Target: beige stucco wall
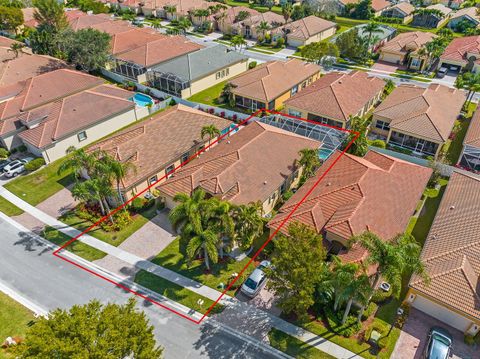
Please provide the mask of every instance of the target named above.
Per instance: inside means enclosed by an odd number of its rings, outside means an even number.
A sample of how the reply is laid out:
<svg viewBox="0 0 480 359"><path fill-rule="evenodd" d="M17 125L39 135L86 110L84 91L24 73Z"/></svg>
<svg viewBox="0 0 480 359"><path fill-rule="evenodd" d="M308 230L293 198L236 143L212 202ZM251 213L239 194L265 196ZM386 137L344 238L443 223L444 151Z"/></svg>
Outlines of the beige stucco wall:
<svg viewBox="0 0 480 359"><path fill-rule="evenodd" d="M306 40L293 37L294 36L287 35L287 44L293 47L297 47L307 45L311 43L321 41L329 37L333 36L336 32L336 27L331 27L333 28L328 29L313 36L307 39Z"/></svg>
<svg viewBox="0 0 480 359"><path fill-rule="evenodd" d="M382 49L380 53L380 55L379 60L396 64L404 61L405 55L399 54L400 53L389 52L385 50Z"/></svg>

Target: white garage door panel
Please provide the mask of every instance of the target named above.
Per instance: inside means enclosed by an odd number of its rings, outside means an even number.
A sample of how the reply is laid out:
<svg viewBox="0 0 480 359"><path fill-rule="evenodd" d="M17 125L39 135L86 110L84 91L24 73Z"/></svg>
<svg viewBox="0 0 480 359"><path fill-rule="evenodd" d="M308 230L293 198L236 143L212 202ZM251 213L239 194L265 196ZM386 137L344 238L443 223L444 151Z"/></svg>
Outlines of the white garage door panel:
<svg viewBox="0 0 480 359"><path fill-rule="evenodd" d="M466 318L437 304L423 297L418 295L412 305L412 306L437 319L446 323L447 324L464 332L470 327L471 322Z"/></svg>

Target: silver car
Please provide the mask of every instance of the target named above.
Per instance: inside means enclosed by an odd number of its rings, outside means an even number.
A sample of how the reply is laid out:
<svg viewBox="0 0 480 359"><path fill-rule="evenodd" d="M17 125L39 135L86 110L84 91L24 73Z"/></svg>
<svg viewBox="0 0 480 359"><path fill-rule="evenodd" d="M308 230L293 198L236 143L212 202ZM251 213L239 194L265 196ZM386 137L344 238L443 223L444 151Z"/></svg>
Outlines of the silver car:
<svg viewBox="0 0 480 359"><path fill-rule="evenodd" d="M25 169L24 165L29 162L33 160L33 158L28 157L30 158L19 159L21 160L15 160L10 163L6 166L4 167L3 171L6 177L15 177L24 172L26 170Z"/></svg>
<svg viewBox="0 0 480 359"><path fill-rule="evenodd" d="M257 268L252 272L245 282L241 285L241 292L245 295L251 298L255 297L262 289L266 285L267 278L263 270L263 269L267 268L271 266L270 262L265 260L261 262Z"/></svg>

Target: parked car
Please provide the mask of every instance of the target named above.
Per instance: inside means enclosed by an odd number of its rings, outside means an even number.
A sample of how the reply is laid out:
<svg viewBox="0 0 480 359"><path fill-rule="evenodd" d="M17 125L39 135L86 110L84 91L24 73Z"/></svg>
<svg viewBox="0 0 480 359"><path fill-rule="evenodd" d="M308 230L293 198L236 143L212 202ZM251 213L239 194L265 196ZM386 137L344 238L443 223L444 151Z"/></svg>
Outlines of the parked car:
<svg viewBox="0 0 480 359"><path fill-rule="evenodd" d="M245 282L241 285L241 292L247 296L251 298L255 297L262 289L266 285L267 278L263 270L271 266L270 262L264 259L258 266L250 275Z"/></svg>
<svg viewBox="0 0 480 359"><path fill-rule="evenodd" d="M0 160L0 172L3 172L4 168L11 163L11 161L7 159L5 160Z"/></svg>
<svg viewBox="0 0 480 359"><path fill-rule="evenodd" d="M450 333L446 330L440 327L432 327L430 331L427 344L425 348L424 357L427 359L448 359L451 355L452 341L452 337Z"/></svg>
<svg viewBox="0 0 480 359"><path fill-rule="evenodd" d="M445 77L448 72L448 68L444 67L440 67L437 71L437 76L438 78L442 78Z"/></svg>
<svg viewBox="0 0 480 359"><path fill-rule="evenodd" d="M4 167L3 171L6 177L15 177L24 172L26 170L25 169L24 165L29 162L33 160L33 158L29 157L26 158L13 161Z"/></svg>

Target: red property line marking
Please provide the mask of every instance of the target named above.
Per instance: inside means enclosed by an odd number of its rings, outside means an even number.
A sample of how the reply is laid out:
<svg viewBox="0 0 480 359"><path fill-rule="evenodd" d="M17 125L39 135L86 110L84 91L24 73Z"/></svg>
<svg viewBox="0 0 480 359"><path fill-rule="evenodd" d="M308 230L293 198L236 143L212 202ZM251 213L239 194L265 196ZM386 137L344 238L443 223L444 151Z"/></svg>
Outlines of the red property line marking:
<svg viewBox="0 0 480 359"><path fill-rule="evenodd" d="M359 136L358 132L318 123L313 121L297 117L274 111L266 110L262 109L257 111L249 117L224 134L219 137L204 148L200 150L157 181L153 183L120 206L116 208L93 224L78 235L70 240L53 252L53 255L85 271L109 282L120 288L154 304L170 311L196 324L200 324L241 276L244 272L280 230L312 192L324 177L345 153ZM289 118L355 134L354 138L350 141L344 149L311 188L297 204L265 242L257 251L239 273L237 277L232 280L227 287L199 320L196 320L161 303L120 283L108 278L61 255L60 252L83 235L87 233L104 221L110 216L122 209L130 203L136 198L142 195L178 169L184 166L199 155L234 131L246 123L258 114L263 112L267 113L276 114Z"/></svg>

